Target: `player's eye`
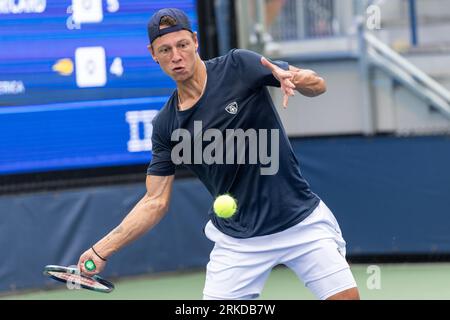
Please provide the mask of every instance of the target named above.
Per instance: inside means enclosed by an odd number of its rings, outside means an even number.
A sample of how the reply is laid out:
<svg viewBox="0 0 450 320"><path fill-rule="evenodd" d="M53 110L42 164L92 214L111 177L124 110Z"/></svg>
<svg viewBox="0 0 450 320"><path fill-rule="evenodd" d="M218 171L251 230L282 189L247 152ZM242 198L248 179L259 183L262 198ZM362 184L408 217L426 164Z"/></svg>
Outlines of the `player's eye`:
<svg viewBox="0 0 450 320"><path fill-rule="evenodd" d="M160 48L159 51L160 54L168 54L170 50L168 49L170 48L163 47L165 48Z"/></svg>

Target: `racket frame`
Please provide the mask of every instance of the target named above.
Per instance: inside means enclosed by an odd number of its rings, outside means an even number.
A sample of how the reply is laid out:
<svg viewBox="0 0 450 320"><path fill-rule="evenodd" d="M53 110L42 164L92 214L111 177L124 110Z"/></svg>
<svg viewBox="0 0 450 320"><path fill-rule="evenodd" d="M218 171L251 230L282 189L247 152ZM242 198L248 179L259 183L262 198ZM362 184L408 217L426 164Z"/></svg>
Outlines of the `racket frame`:
<svg viewBox="0 0 450 320"><path fill-rule="evenodd" d="M76 279L69 279L78 285L82 288L96 292L109 293L114 290L115 287L113 283L97 275L92 276L88 276L81 274L77 268L69 267L54 265L48 265L44 267L43 274L55 280L60 282L67 283L68 279L59 278L49 272L62 273L72 275L75 277L79 277L93 281L94 281L106 287L107 288L97 288L90 286L86 285L81 282L76 281Z"/></svg>

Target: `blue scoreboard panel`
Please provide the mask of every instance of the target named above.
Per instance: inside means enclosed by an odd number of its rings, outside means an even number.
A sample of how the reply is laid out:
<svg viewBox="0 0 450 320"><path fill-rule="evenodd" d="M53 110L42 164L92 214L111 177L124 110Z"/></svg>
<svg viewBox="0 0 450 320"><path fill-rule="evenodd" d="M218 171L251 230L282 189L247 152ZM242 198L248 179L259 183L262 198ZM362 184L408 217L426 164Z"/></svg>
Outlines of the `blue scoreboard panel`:
<svg viewBox="0 0 450 320"><path fill-rule="evenodd" d="M0 0L0 175L148 163L151 158L151 121L176 86L152 60L147 48L148 42L146 26L150 16L157 10L164 7L176 7L185 11L191 19L194 29L198 30L196 0L162 1L152 0Z"/></svg>

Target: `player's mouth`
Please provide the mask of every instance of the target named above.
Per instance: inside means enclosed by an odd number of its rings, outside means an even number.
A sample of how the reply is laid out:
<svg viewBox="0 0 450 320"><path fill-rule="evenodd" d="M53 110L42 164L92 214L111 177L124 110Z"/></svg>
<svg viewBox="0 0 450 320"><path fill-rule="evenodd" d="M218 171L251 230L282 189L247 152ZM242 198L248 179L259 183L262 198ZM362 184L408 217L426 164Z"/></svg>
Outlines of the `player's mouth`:
<svg viewBox="0 0 450 320"><path fill-rule="evenodd" d="M181 73L186 69L183 67L175 67L177 68L173 68L173 71L176 73Z"/></svg>

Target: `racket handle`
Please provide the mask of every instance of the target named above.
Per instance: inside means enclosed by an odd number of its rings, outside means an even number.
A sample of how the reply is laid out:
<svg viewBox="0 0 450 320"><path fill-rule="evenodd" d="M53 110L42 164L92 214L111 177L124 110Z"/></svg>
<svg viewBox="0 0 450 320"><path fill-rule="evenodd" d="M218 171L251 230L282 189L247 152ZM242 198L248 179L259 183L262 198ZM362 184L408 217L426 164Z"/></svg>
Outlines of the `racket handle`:
<svg viewBox="0 0 450 320"><path fill-rule="evenodd" d="M90 271L94 271L96 268L96 266L93 260L90 259L90 260L85 261L84 265L86 269L86 270Z"/></svg>

